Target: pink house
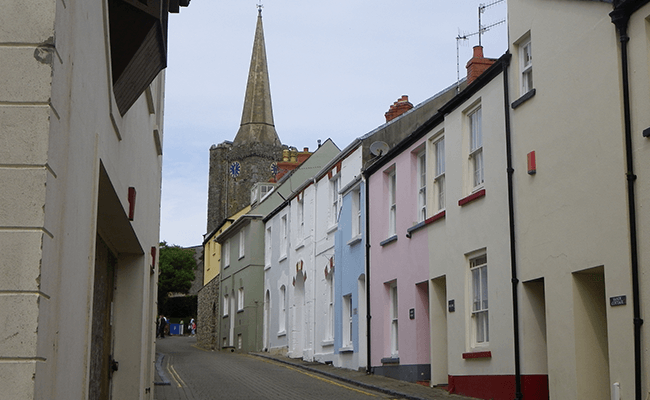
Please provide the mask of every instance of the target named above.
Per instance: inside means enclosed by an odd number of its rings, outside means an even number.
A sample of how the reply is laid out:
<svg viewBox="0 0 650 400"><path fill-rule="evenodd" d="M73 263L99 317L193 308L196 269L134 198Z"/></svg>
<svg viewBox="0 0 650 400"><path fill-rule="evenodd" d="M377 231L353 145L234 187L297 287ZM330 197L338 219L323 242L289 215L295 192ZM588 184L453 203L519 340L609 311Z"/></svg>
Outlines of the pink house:
<svg viewBox="0 0 650 400"><path fill-rule="evenodd" d="M410 144L408 139L400 143L366 170L369 192L370 288L370 301L373 306L370 325L371 345L371 366L374 373L412 382L430 380L430 339L429 316L429 261L427 229L420 229L426 226L426 185L427 179L426 138L420 134L420 139Z"/></svg>

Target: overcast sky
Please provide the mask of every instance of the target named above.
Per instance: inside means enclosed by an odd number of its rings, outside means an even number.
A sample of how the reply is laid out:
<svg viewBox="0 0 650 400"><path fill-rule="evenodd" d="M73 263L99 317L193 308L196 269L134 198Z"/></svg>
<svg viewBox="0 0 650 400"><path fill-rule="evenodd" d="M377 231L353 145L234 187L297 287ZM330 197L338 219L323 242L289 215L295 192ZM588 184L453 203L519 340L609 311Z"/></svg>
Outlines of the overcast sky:
<svg viewBox="0 0 650 400"><path fill-rule="evenodd" d="M402 95L407 95L415 106L457 81L457 36L476 32L478 28L478 6L494 1L457 0L453 1L431 0L332 0L325 2L285 0L263 0L263 20L275 126L282 143L293 147L316 149L318 139L331 139L342 150L354 139L385 123L384 112ZM257 0L192 0L190 6L169 17L168 66L166 70L166 86L161 223L160 240L183 246L200 245L206 232L209 148L226 140L233 140L239 128L257 18ZM507 51L507 30L505 22L490 29L482 38L485 56L497 58ZM486 9L482 16L483 27L506 19L507 7L505 1ZM473 46L478 44L478 35L460 43L460 78L466 75L465 65L471 56Z"/></svg>

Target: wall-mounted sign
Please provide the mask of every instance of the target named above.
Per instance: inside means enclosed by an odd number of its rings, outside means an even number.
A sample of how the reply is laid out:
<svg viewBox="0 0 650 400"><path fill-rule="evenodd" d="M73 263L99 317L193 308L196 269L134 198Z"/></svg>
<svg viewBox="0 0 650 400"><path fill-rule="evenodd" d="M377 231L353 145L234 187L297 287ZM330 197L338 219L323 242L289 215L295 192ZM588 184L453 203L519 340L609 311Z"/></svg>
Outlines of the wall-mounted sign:
<svg viewBox="0 0 650 400"><path fill-rule="evenodd" d="M620 295L622 296L618 296L610 297L610 306L619 306L626 305L626 295Z"/></svg>
<svg viewBox="0 0 650 400"><path fill-rule="evenodd" d="M413 320L415 317L415 310L416 309L412 308L410 309L409 310L409 319Z"/></svg>
<svg viewBox="0 0 650 400"><path fill-rule="evenodd" d="M454 301L453 299L448 301L448 311L451 312L455 312L455 299Z"/></svg>

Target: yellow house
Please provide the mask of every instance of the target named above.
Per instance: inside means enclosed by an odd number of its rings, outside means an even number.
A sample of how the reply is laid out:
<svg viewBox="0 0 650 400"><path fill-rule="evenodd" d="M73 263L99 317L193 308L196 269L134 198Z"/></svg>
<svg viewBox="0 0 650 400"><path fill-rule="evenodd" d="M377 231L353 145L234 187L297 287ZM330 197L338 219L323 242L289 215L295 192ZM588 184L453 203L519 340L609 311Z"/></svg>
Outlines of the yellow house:
<svg viewBox="0 0 650 400"><path fill-rule="evenodd" d="M215 238L229 227L235 221L242 215L248 213L251 207L249 205L227 219L213 231L206 235L203 243L204 249L204 272L203 285L206 285L217 276L220 272L221 247Z"/></svg>

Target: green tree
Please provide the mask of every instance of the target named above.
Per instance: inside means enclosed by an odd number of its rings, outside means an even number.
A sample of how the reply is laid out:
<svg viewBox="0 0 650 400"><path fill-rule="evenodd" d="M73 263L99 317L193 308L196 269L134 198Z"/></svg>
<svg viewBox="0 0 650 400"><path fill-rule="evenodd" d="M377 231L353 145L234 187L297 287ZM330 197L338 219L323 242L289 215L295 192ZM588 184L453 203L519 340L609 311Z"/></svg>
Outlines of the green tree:
<svg viewBox="0 0 650 400"><path fill-rule="evenodd" d="M187 294L195 277L194 270L196 267L196 262L194 256L194 251L175 245L169 245L165 242L161 242L159 252L159 265L158 300L159 308L163 306L170 293L180 293Z"/></svg>

